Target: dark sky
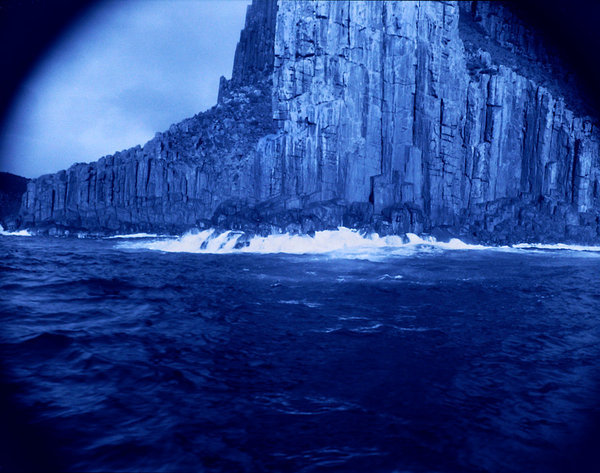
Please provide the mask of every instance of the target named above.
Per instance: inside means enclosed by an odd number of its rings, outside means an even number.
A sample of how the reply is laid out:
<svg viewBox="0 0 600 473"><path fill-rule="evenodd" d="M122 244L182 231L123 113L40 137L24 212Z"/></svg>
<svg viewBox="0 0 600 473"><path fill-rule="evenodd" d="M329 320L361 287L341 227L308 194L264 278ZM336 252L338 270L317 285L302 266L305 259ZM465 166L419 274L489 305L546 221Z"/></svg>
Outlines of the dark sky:
<svg viewBox="0 0 600 473"><path fill-rule="evenodd" d="M562 58L573 70L578 76L590 99L594 101L597 109L600 101L600 0L512 0L511 4L516 7L522 17L537 28L558 51Z"/></svg>
<svg viewBox="0 0 600 473"><path fill-rule="evenodd" d="M219 75L230 76L234 50L243 22L245 9L250 0L105 0L0 0L0 56L2 60L0 79L0 109L3 120L0 130L0 169L32 177L64 168L76 161L93 161L106 154L144 142L173 123L207 108L215 103ZM514 2L525 17L547 36L578 74L592 101L600 104L600 0L520 0Z"/></svg>

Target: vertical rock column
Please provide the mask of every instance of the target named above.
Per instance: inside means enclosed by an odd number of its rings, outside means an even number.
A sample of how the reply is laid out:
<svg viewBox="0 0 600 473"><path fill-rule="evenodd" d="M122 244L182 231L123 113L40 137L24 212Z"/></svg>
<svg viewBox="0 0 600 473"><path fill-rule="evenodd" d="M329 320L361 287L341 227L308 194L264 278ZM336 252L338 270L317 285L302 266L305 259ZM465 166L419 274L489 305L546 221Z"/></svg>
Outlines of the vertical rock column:
<svg viewBox="0 0 600 473"><path fill-rule="evenodd" d="M281 2L275 41L275 116L282 130L285 165L285 192L290 195L304 195L313 200L340 198L349 202L373 200L376 212L397 202L411 202L440 216L452 214L460 209L464 162L460 131L463 127L467 88L466 66L458 31L459 11L453 2L372 2L367 5L357 2L291 2Z"/></svg>

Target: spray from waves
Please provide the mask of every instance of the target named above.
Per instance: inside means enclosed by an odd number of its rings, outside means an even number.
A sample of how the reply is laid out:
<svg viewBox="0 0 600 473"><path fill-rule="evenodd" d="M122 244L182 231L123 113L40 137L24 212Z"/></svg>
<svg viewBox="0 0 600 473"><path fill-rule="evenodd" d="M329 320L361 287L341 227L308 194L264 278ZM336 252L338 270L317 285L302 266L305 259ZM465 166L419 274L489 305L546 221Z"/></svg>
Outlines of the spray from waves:
<svg viewBox="0 0 600 473"><path fill-rule="evenodd" d="M109 239L132 239L149 238L153 238L164 237L163 235L144 233L134 233L136 234L131 234L115 235L108 237L105 238Z"/></svg>
<svg viewBox="0 0 600 473"><path fill-rule="evenodd" d="M275 234L267 236L249 236L243 232L231 231L220 233L212 229L188 233L178 238L135 242L124 242L119 245L121 248L154 250L166 252L177 252L219 254L246 253L263 254L273 254L282 253L299 255L304 254L324 254L343 257L366 258L373 257L378 254L393 255L406 255L418 252L427 252L447 250L482 250L491 248L481 245L469 245L455 238L447 242L439 242L430 237L424 238L410 233L403 237L394 235L381 237L377 234L364 235L356 230L341 227L336 230L317 231L313 236L305 235Z"/></svg>
<svg viewBox="0 0 600 473"><path fill-rule="evenodd" d="M5 236L32 236L32 234L27 230L22 230L14 232L5 231L2 225L0 225L0 235Z"/></svg>
<svg viewBox="0 0 600 473"><path fill-rule="evenodd" d="M582 252L600 253L600 246L573 245L569 245L560 243L556 244L523 243L519 244L515 244L510 247L515 249L530 250L562 250Z"/></svg>
<svg viewBox="0 0 600 473"><path fill-rule="evenodd" d="M468 244L458 239L452 239L447 242L440 242L431 236L423 237L410 233L403 236L394 235L381 237L377 234L362 234L357 230L340 227L336 230L317 231L312 236L308 235L274 234L266 236L249 235L240 231L227 231L220 233L213 229L190 232L175 238L164 235L141 233L111 236L104 238L120 240L118 247L128 249L143 249L170 252L217 254L251 253L258 254L324 254L345 258L356 258L377 259L397 255L409 255L417 253L436 253L452 250L490 250L508 252L527 253L531 252L578 253L584 255L600 256L600 246L586 245L523 243L498 247ZM0 236L33 236L29 230L7 231L0 224ZM87 234L76 234L80 238L88 238Z"/></svg>
<svg viewBox="0 0 600 473"><path fill-rule="evenodd" d="M455 238L447 242L440 242L432 237L423 237L410 233L403 236L380 236L376 233L365 235L356 230L341 227L336 230L317 231L312 235L273 234L268 236L252 236L240 231L226 231L221 233L213 229L208 229L203 231L189 232L178 238L159 237L155 238L141 238L137 241L125 240L119 243L119 248L153 250L165 252L176 252L214 254L276 254L281 253L298 255L307 254L325 254L333 257L377 260L392 256L407 256L426 253L439 253L443 251L464 250L487 250L522 253L552 252L600 256L600 246L584 246L580 245L524 243L499 247L469 244Z"/></svg>

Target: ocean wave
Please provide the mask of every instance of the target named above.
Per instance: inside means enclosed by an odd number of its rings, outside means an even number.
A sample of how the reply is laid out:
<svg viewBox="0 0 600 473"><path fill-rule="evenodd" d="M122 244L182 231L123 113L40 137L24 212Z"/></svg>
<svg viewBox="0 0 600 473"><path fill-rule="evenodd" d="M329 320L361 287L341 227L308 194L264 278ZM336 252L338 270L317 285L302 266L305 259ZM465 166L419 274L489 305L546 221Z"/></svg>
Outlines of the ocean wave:
<svg viewBox="0 0 600 473"><path fill-rule="evenodd" d="M471 245L454 238L448 242L439 242L431 237L423 238L411 233L404 236L380 236L376 233L367 235L345 227L341 227L335 230L316 231L313 236L307 235L275 234L267 236L251 236L239 231L227 231L220 233L212 229L196 232L189 232L178 238L164 238L138 242L125 242L118 244L122 248L155 250L165 252L178 252L216 254L247 253L262 254L276 254L281 253L298 255L307 254L325 254L359 258L370 257L377 252L388 254L411 254L417 251L468 250L481 250L491 248L481 245Z"/></svg>
<svg viewBox="0 0 600 473"><path fill-rule="evenodd" d="M1 224L0 226L0 235L5 236L32 236L32 234L27 230L21 230L13 232L5 231Z"/></svg>
<svg viewBox="0 0 600 473"><path fill-rule="evenodd" d="M369 259L385 258L391 256L409 256L415 254L438 253L447 251L486 250L523 253L544 251L583 252L600 255L600 246L585 246L579 245L522 243L509 246L489 246L478 244L469 244L455 238L447 242L439 241L430 236L422 237L414 234L383 236L376 234L364 234L350 228L340 227L336 230L317 231L312 235L273 234L268 236L249 235L241 231L231 231L219 232L213 229L189 232L179 237L158 236L150 234L121 235L110 238L137 239L144 241L124 241L117 244L124 249L142 249L176 253L223 254L281 254L302 255L306 254L325 255L342 258Z"/></svg>
<svg viewBox="0 0 600 473"><path fill-rule="evenodd" d="M530 250L532 249L543 250L562 250L582 252L600 252L600 246L572 245L559 243L555 244L526 243L525 243L521 243L510 246L514 249Z"/></svg>
<svg viewBox="0 0 600 473"><path fill-rule="evenodd" d="M144 233L134 233L136 234L131 234L115 235L108 237L105 238L109 239L130 239L149 238L153 238L164 237L163 235Z"/></svg>

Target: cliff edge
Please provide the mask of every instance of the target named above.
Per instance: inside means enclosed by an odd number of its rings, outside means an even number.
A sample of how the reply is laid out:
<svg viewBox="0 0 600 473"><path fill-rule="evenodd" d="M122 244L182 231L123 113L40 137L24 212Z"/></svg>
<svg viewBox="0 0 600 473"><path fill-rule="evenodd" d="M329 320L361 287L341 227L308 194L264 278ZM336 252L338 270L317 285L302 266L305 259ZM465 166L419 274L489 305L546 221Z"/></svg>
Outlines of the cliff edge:
<svg viewBox="0 0 600 473"><path fill-rule="evenodd" d="M253 0L236 52L232 80L222 79L217 106L182 122L142 146L30 181L23 199L18 225L56 232L66 229L109 232L153 231L177 233L193 227L239 228L255 232L306 232L343 225L386 234L407 232L449 234L473 240L497 243L524 241L600 241L600 139L596 122L567 70L543 41L508 5L501 2L396 2Z"/></svg>
<svg viewBox="0 0 600 473"><path fill-rule="evenodd" d="M0 172L0 225L5 226L9 226L14 225L15 221L18 217L20 209L22 197L27 188L28 179L14 174L4 172Z"/></svg>

